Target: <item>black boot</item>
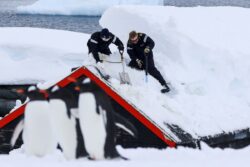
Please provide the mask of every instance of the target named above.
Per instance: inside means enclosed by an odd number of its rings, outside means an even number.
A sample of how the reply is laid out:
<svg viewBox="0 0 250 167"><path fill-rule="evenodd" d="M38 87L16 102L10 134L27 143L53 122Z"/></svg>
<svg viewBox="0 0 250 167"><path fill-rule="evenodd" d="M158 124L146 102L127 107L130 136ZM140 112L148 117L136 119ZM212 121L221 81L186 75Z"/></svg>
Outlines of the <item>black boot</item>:
<svg viewBox="0 0 250 167"><path fill-rule="evenodd" d="M161 91L162 93L166 93L170 91L170 89L167 84L164 84L163 86L163 90L162 88Z"/></svg>

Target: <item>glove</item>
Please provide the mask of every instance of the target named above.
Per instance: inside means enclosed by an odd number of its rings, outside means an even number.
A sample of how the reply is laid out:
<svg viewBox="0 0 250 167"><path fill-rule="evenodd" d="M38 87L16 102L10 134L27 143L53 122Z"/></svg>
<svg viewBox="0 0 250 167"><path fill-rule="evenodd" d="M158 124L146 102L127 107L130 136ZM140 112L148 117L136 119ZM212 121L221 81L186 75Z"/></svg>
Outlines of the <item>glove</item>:
<svg viewBox="0 0 250 167"><path fill-rule="evenodd" d="M147 54L150 52L150 48L148 47L147 46L144 50L144 53Z"/></svg>
<svg viewBox="0 0 250 167"><path fill-rule="evenodd" d="M119 47L118 45L118 49L121 54L124 52L124 46L120 45Z"/></svg>
<svg viewBox="0 0 250 167"><path fill-rule="evenodd" d="M137 59L136 58L137 65L138 63L139 68L142 68L143 62L141 60Z"/></svg>

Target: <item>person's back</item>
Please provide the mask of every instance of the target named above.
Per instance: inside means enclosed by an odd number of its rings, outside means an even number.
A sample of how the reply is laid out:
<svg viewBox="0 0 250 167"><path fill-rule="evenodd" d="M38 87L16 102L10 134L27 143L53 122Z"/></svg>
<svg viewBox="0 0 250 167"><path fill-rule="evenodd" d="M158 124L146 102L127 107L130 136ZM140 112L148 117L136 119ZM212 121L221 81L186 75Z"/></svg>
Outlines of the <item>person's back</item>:
<svg viewBox="0 0 250 167"><path fill-rule="evenodd" d="M120 52L123 52L124 48L123 44L120 39L111 33L108 29L105 28L98 32L93 33L87 43L87 45L89 49L89 53L93 54L94 59L95 57L96 62L102 62L99 55L101 54L110 55L111 53L109 46L111 43L115 44Z"/></svg>

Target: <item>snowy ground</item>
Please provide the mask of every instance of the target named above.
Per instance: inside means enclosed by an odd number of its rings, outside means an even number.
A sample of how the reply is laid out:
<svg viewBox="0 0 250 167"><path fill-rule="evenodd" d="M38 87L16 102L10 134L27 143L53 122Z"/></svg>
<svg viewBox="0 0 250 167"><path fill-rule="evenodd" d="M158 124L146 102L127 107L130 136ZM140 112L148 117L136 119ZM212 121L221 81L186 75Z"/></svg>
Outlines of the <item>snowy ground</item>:
<svg viewBox="0 0 250 167"><path fill-rule="evenodd" d="M103 27L107 27L126 43L128 36L128 32L134 29L145 32L156 41L155 56L156 64L175 89L176 95L163 95L159 93L160 85L151 77L147 85L144 81L144 73L133 70L127 68L134 86L120 86L118 82L118 73L121 69L121 65L104 64L106 69L113 77L112 83L120 93L132 102L164 128L163 121L178 125L195 137L231 131L250 127L250 90L249 86L250 64L250 49L248 45L250 36L250 24L247 20L250 16L250 9L226 7L207 8L203 7L193 8L155 7L140 7L128 6L124 7L114 7L107 10L102 17L100 23ZM88 58L86 42L90 35L79 33L53 30L26 28L0 28L0 80L0 84L21 83L32 83L49 81L61 78L69 72L71 67L79 66ZM73 162L67 162L58 154L39 159L35 158L28 158L20 153L14 153L9 156L0 156L0 160L7 166L13 166L17 164L42 166L49 165L67 165L79 166L85 163L89 166L137 166L141 164L151 166L156 164L160 166L166 165L177 166L187 165L192 166L223 166L225 162L227 166L244 165L248 163L249 147L238 151L232 150L226 150L222 151L218 149L213 150L206 147L201 151L181 148L177 150L150 150L146 149L126 150L121 150L121 154L133 160L126 162L109 162L95 163L81 159ZM118 54L114 53L111 58L118 59Z"/></svg>
<svg viewBox="0 0 250 167"><path fill-rule="evenodd" d="M118 79L118 72L122 70L121 65L104 63L106 69L113 77L113 86L117 88L120 93L153 119L169 133L171 133L162 122L177 124L195 137L217 134L250 127L250 102L249 87L250 61L249 57L250 51L248 44L250 25L245 20L250 17L250 9L234 8L206 8L202 7L194 8L156 7L139 7L128 6L124 7L114 7L107 10L101 18L100 23L103 27L107 27L126 43L129 30L145 31L156 41L155 54L156 64L165 77L169 80L175 89L176 95L163 95L159 93L161 86L151 76L147 85L144 79L144 73L127 68L134 86L120 86ZM9 71L1 74L0 84L44 82L50 80L56 81L66 75L72 67L79 66L88 58L86 42L90 35L79 33L53 30L26 28L0 28L0 52L1 62L0 71ZM110 58L119 60L119 56L116 51ZM159 20L160 15L164 15L164 19ZM151 10L158 11L153 13L148 12ZM129 57L125 55L128 61Z"/></svg>
<svg viewBox="0 0 250 167"><path fill-rule="evenodd" d="M118 147L119 152L124 156L130 159L129 161L116 160L110 161L90 161L84 158L76 160L68 161L64 158L60 152L55 153L42 158L30 156L28 156L22 153L22 150L15 150L8 155L1 155L0 158L1 164L6 167L13 167L18 165L20 167L25 167L29 166L36 167L50 166L57 167L57 166L64 167L68 166L75 167L83 166L90 167L118 167L136 167L140 166L149 167L155 166L160 167L164 167L168 166L175 167L181 167L185 166L192 167L223 167L221 166L233 167L238 166L245 167L249 166L250 161L249 156L250 149L249 147L239 150L225 149L227 150L212 149L203 144L203 149L201 150L185 149L187 148L171 149L160 150L154 149L123 149Z"/></svg>
<svg viewBox="0 0 250 167"><path fill-rule="evenodd" d="M82 64L84 56L87 52L86 42L90 35L86 34L78 33L55 30L41 29L35 28L0 28L0 51L1 65L0 70L3 71L0 75L1 77L0 84L18 84L33 83L42 82L50 80L58 80L58 77L61 78L68 74L70 71L71 67L78 66Z"/></svg>

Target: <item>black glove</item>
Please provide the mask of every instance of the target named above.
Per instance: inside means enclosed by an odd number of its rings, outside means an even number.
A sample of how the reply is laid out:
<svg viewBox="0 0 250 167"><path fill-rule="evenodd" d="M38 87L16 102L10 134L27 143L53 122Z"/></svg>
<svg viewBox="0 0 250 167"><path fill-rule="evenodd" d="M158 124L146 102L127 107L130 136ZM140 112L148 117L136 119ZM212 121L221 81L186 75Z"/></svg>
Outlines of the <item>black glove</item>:
<svg viewBox="0 0 250 167"><path fill-rule="evenodd" d="M118 49L121 54L124 52L124 47L125 46L121 45L117 47L119 48Z"/></svg>
<svg viewBox="0 0 250 167"><path fill-rule="evenodd" d="M142 68L143 63L142 60L138 59L136 59L137 65L138 63L139 68Z"/></svg>
<svg viewBox="0 0 250 167"><path fill-rule="evenodd" d="M96 61L96 63L101 62L102 64L103 60L100 60L98 53L95 52L91 54L93 55L93 56Z"/></svg>

